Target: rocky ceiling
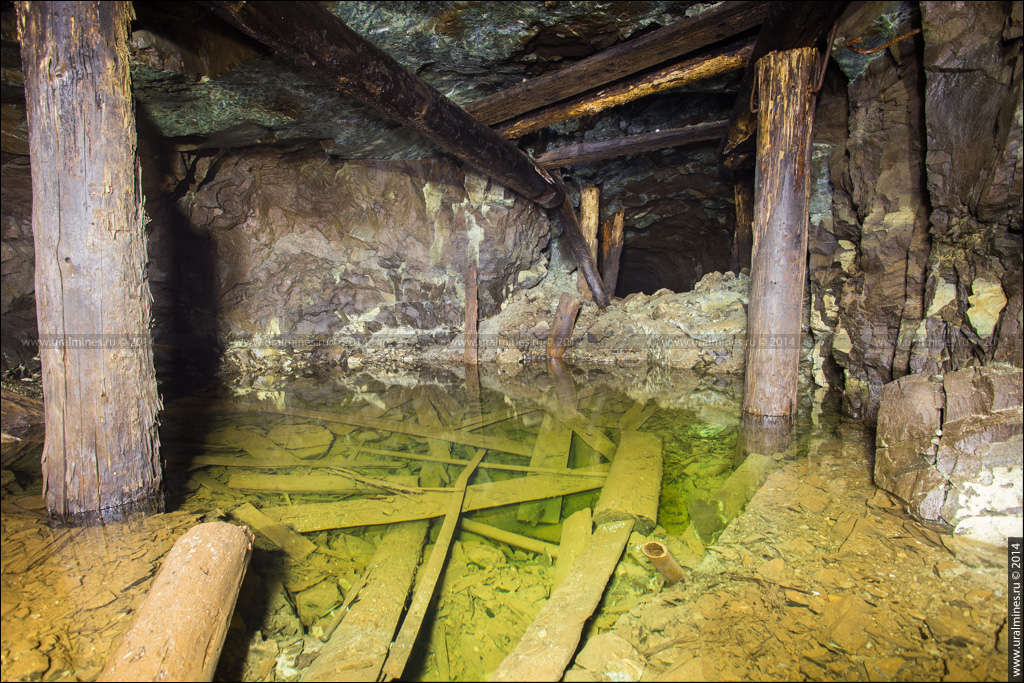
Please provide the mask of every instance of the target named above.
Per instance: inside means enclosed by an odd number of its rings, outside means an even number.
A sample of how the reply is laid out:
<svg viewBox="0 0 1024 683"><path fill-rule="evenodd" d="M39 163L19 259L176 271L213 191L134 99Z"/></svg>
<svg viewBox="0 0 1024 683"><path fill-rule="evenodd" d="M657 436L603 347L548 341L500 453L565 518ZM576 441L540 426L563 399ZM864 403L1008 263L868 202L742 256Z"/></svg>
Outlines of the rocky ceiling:
<svg viewBox="0 0 1024 683"><path fill-rule="evenodd" d="M430 142L291 63L193 2L135 2L136 18L131 39L132 79L142 151L160 155L175 151L200 154L252 146L270 146L281 150L316 149L340 158L393 160L433 157L440 152ZM358 33L373 42L459 105L467 104L649 32L714 9L719 3L653 1L587 2L549 0L545 2L337 2L323 4ZM606 217L622 206L627 211L622 294L665 287L686 290L705 272L727 269L732 227L732 173L718 162L716 142L706 142L571 167L563 171L573 192L585 181L601 184L604 194L602 212ZM518 139L520 146L535 155L566 144L615 138L728 118L744 71L736 70L602 112L552 125ZM2 66L3 152L28 154L24 97L13 2L2 3Z"/></svg>
<svg viewBox="0 0 1024 683"><path fill-rule="evenodd" d="M178 149L225 148L272 144L290 148L316 145L339 157L388 159L425 157L437 152L430 143L281 58L193 2L137 2L131 43L133 82L140 138L171 140ZM455 102L463 105L567 63L712 7L717 3L667 2L548 2L325 2L332 12ZM5 151L26 153L11 125L25 114L13 3L3 5L3 90ZM700 87L720 90L729 85L719 80Z"/></svg>

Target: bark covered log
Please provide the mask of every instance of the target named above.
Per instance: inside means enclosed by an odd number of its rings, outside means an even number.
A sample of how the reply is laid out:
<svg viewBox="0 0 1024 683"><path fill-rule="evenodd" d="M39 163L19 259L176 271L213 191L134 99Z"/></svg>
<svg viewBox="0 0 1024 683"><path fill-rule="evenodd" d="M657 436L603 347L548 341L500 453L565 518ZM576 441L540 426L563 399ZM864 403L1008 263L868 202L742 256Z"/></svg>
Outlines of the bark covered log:
<svg viewBox="0 0 1024 683"><path fill-rule="evenodd" d="M761 23L766 13L765 2L726 2L718 7L602 51L595 55L550 74L529 80L466 106L468 111L485 123L494 124L586 91L739 34Z"/></svg>
<svg viewBox="0 0 1024 683"><path fill-rule="evenodd" d="M623 138L581 143L552 149L538 156L537 162L547 168L557 168L622 156L669 147L721 138L726 129L728 122L718 121L699 124L678 129L673 129Z"/></svg>
<svg viewBox="0 0 1024 683"><path fill-rule="evenodd" d="M810 147L813 118L812 78L818 62L818 53L813 47L768 54L756 65L760 106L751 274L748 316L744 412L761 416L782 417L794 415L797 403L798 368L801 344L801 318L807 258L807 235L810 185Z"/></svg>
<svg viewBox="0 0 1024 683"><path fill-rule="evenodd" d="M248 529L221 522L210 522L193 527L175 543L126 634L108 661L99 679L103 681L212 681L252 549L253 536Z"/></svg>
<svg viewBox="0 0 1024 683"><path fill-rule="evenodd" d="M64 517L110 514L128 507L157 508L162 477L157 430L158 397L150 339L150 292L146 277L147 252L131 93L127 33L133 10L128 2L81 3L27 2L18 5L19 30L25 79L33 173L33 230L35 245L35 289L46 416L46 437L43 455L44 492L49 512Z"/></svg>
<svg viewBox="0 0 1024 683"><path fill-rule="evenodd" d="M585 94L567 101L557 103L495 127L506 138L515 139L534 131L568 120L597 114L607 109L622 105L647 96L678 88L734 70L743 68L753 49L753 39L746 39L701 55L678 62L650 73Z"/></svg>

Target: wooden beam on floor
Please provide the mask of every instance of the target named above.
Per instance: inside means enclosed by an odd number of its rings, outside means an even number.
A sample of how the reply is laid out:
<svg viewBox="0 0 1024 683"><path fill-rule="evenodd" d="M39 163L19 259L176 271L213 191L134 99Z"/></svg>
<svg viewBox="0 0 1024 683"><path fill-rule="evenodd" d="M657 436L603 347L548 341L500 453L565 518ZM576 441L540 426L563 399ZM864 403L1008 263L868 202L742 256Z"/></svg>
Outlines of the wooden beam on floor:
<svg viewBox="0 0 1024 683"><path fill-rule="evenodd" d="M695 57L671 64L656 71L605 87L524 115L514 120L494 126L496 130L508 139L518 138L528 133L565 121L591 115L651 95L678 88L731 71L743 69L753 50L754 38L747 38Z"/></svg>
<svg viewBox="0 0 1024 683"><path fill-rule="evenodd" d="M502 662L490 681L559 681L575 654L586 622L594 613L627 543L633 526L631 521L620 521L599 525L585 549L573 563L568 575L552 594L515 648Z"/></svg>
<svg viewBox="0 0 1024 683"><path fill-rule="evenodd" d="M416 574L429 525L425 520L408 523L390 525L373 556L365 573L358 597L317 657L303 674L301 681L359 681L374 682L378 679Z"/></svg>
<svg viewBox="0 0 1024 683"><path fill-rule="evenodd" d="M303 68L314 73L346 93L423 136L441 148L545 208L552 208L567 205L565 187L525 153L414 74L385 52L362 37L320 3L307 1L241 2L219 0L200 3L237 28ZM582 236L570 206L568 213L561 211L565 228L599 306L603 308L608 305L595 264L585 256Z"/></svg>
<svg viewBox="0 0 1024 683"><path fill-rule="evenodd" d="M728 121L715 121L674 129L615 139L582 143L555 148L538 156L536 161L546 168L558 168L597 161L641 152L722 138L727 129Z"/></svg>
<svg viewBox="0 0 1024 683"><path fill-rule="evenodd" d="M289 526L301 533L331 529L346 528L434 518L444 516L453 494L449 491L428 491L417 495L389 495L370 500L349 500L325 503L309 503L286 506L265 507L262 511L273 519ZM478 510L565 495L602 488L604 480L596 477L572 477L545 475L534 475L520 478L468 486L462 506L463 511Z"/></svg>
<svg viewBox="0 0 1024 683"><path fill-rule="evenodd" d="M492 125L603 85L740 34L760 24L764 19L766 8L762 2L724 2L721 6L604 50L597 54L551 73L525 82L489 96L466 106L466 110L485 123Z"/></svg>
<svg viewBox="0 0 1024 683"><path fill-rule="evenodd" d="M767 14L745 71L730 118L728 131L723 138L719 153L724 163L734 169L747 165L752 161L754 152L754 136L757 126L757 114L751 111L751 94L754 87L756 62L771 52L817 46L822 43L833 25L848 3L844 1L786 1L774 0L767 3Z"/></svg>

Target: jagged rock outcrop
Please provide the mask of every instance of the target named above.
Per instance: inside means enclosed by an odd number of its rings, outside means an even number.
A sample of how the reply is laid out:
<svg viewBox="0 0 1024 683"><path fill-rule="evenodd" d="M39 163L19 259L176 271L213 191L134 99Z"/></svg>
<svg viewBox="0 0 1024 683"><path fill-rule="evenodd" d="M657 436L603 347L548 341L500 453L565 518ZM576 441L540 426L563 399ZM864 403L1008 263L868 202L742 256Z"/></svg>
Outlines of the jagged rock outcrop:
<svg viewBox="0 0 1024 683"><path fill-rule="evenodd" d="M885 386L881 395L874 471L876 484L904 500L909 512L920 520L945 525L957 535L996 545L1005 545L1006 537L1019 532L1024 470L1021 465L1022 433L1022 370L1004 364L953 371L941 377L911 374Z"/></svg>
<svg viewBox="0 0 1024 683"><path fill-rule="evenodd" d="M464 276L467 259L478 258L480 315L493 315L511 290L534 284L545 271L542 251L548 243L549 223L542 209L474 171L465 172L449 161L338 161L321 154L282 154L276 149L200 158L188 177L190 181L176 205L183 223L165 226L168 231L185 229L205 242L212 253L196 278L212 285L218 336L287 335L353 335L363 342L372 334L432 332L446 339L463 326Z"/></svg>
<svg viewBox="0 0 1024 683"><path fill-rule="evenodd" d="M883 385L912 372L944 372L999 360L1021 366L1021 183L1022 179L1021 110L1021 3L938 3L922 2L919 20L906 2L884 18L886 32L878 44L907 33L920 21L924 34L909 37L867 60L839 51L837 58L851 80L846 92L823 92L815 132L814 165L818 183L812 199L810 240L816 382L844 389L843 409L852 416L874 419ZM848 119L841 116L844 98L848 101ZM836 135L845 123L846 135Z"/></svg>
<svg viewBox="0 0 1024 683"><path fill-rule="evenodd" d="M3 317L2 333L2 370L6 371L29 361L38 351L31 343L37 336L34 290L34 250L31 221L31 175L28 157L4 154L0 160L2 164L2 181L0 187L0 216L2 275L0 291L0 311Z"/></svg>

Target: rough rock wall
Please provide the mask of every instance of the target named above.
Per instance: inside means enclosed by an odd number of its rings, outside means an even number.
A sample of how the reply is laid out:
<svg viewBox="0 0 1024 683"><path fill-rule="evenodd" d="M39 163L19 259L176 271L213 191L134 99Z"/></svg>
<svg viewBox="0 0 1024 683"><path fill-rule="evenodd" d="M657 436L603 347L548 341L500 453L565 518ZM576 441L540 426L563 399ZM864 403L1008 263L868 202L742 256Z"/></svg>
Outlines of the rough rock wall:
<svg viewBox="0 0 1024 683"><path fill-rule="evenodd" d="M545 272L542 251L547 245L550 224L539 208L474 171L466 172L446 160L382 162L332 160L321 154L284 154L272 149L240 152L198 159L175 206L191 232L204 240L215 254L208 264L219 337L259 334L323 335L350 334L362 339L382 331L432 331L448 336L462 328L464 312L464 275L467 259L479 255L480 315L493 315L513 288L534 284Z"/></svg>
<svg viewBox="0 0 1024 683"><path fill-rule="evenodd" d="M844 410L855 417L875 418L882 385L912 372L944 372L1001 359L1021 366L1021 46L1017 3L1005 3L921 3L923 34L901 41L865 66L860 61L845 92L823 93L815 133L814 166L818 181L812 202L810 250L816 383L844 389ZM913 27L914 14L905 12L903 25L891 27L899 35ZM844 99L849 106L842 135Z"/></svg>
<svg viewBox="0 0 1024 683"><path fill-rule="evenodd" d="M36 322L34 292L34 251L31 226L31 177L28 156L3 154L0 163L2 167L2 181L0 185L0 216L2 275L0 290L0 311L3 315L2 338L2 368L4 372L26 362L35 355L37 349L24 346L22 340L36 338Z"/></svg>

